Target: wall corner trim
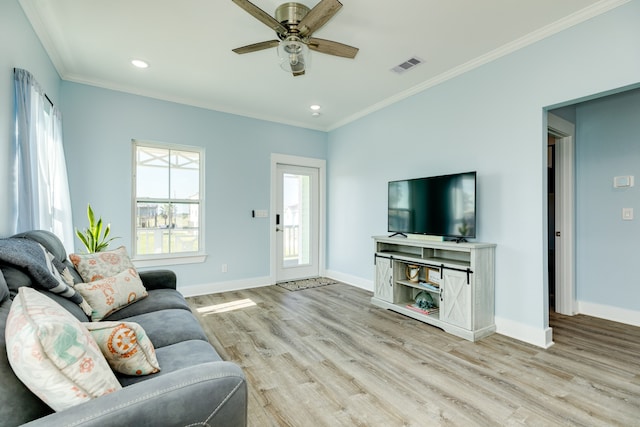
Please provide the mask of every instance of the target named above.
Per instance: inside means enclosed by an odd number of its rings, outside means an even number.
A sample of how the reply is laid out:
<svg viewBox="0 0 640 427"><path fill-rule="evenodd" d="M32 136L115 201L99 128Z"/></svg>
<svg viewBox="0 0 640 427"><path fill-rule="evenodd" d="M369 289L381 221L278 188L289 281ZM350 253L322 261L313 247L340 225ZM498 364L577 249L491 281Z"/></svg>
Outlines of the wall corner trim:
<svg viewBox="0 0 640 427"><path fill-rule="evenodd" d="M497 316L495 318L496 332L502 335L546 349L550 347L554 344L552 340L552 328L548 327L544 328L538 328L508 319Z"/></svg>

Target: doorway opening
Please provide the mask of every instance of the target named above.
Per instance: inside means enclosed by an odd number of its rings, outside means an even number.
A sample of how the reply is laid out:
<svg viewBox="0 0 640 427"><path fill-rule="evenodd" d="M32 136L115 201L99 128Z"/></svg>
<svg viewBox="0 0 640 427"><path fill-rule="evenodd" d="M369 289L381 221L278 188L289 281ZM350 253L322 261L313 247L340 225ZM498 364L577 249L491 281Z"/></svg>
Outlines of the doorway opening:
<svg viewBox="0 0 640 427"><path fill-rule="evenodd" d="M548 155L548 246L548 310L562 314L571 315L575 314L575 187L575 169L574 165L575 149L574 135L575 131L575 125L549 112L548 119L547 149Z"/></svg>
<svg viewBox="0 0 640 427"><path fill-rule="evenodd" d="M555 174L556 170L555 147L556 138L550 133L548 133L547 158L547 175L548 215L548 297L548 307L550 312L555 310L555 286L556 274L555 261L556 263L555 244L556 231L555 217L556 213L555 208Z"/></svg>

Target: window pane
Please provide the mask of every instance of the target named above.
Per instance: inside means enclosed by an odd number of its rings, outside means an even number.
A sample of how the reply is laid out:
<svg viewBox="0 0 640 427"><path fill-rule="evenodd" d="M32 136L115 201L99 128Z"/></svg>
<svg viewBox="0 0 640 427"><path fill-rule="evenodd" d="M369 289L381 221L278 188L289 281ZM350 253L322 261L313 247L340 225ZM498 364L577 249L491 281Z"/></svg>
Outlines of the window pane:
<svg viewBox="0 0 640 427"><path fill-rule="evenodd" d="M171 183L170 198L175 199L199 199L199 164L200 158L199 153L183 151L171 150Z"/></svg>
<svg viewBox="0 0 640 427"><path fill-rule="evenodd" d="M136 198L169 198L169 150L149 147L137 147L137 159Z"/></svg>
<svg viewBox="0 0 640 427"><path fill-rule="evenodd" d="M170 223L168 204L137 202L136 221L137 253L143 255L164 253L163 246L164 235Z"/></svg>
<svg viewBox="0 0 640 427"><path fill-rule="evenodd" d="M199 204L195 203L172 204L172 218L170 248L171 253L188 252L196 252L199 250L198 241L199 214Z"/></svg>
<svg viewBox="0 0 640 427"><path fill-rule="evenodd" d="M174 228L183 229L199 228L199 203L177 203L172 205L173 209L172 213L174 217Z"/></svg>
<svg viewBox="0 0 640 427"><path fill-rule="evenodd" d="M176 229L171 231L171 253L192 252L198 252L198 229Z"/></svg>
<svg viewBox="0 0 640 427"><path fill-rule="evenodd" d="M162 248L163 236L164 231L161 229L139 229L136 231L137 245L137 251L138 255L162 254L163 252Z"/></svg>
<svg viewBox="0 0 640 427"><path fill-rule="evenodd" d="M199 252L199 203L184 203L180 204L166 203L153 203L137 202L137 209L136 222L137 254L142 255L187 252Z"/></svg>
<svg viewBox="0 0 640 427"><path fill-rule="evenodd" d="M171 207L169 203L157 203L137 202L137 208L136 223L138 228L168 228L170 221Z"/></svg>

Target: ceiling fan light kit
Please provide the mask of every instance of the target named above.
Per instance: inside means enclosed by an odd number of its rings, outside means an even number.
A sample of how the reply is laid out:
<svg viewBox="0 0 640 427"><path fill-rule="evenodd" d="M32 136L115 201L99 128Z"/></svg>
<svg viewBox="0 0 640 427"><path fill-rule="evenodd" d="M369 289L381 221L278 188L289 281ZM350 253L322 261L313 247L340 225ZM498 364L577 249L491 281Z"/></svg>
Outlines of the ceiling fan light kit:
<svg viewBox="0 0 640 427"><path fill-rule="evenodd" d="M281 5L275 10L275 18L270 15L247 0L231 0L268 27L275 31L277 36L281 40L271 40L257 43L233 49L238 55L276 47L281 67L294 76L303 75L309 64L309 49L322 53L347 58L354 58L358 52L357 48L334 41L315 38L311 37L312 33L320 28L335 15L342 5L338 0L322 0L311 9L302 4L294 2L288 2Z"/></svg>
<svg viewBox="0 0 640 427"><path fill-rule="evenodd" d="M284 71L291 72L294 76L304 74L305 69L309 62L309 48L298 36L289 36L280 42L278 46L277 51L281 67Z"/></svg>

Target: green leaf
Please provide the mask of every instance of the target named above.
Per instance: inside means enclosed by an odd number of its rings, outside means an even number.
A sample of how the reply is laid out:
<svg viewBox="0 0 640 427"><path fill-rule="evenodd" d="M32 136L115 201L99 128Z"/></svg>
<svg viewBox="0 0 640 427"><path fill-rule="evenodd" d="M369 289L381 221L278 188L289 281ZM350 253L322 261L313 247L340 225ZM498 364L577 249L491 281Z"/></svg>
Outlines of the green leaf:
<svg viewBox="0 0 640 427"><path fill-rule="evenodd" d="M87 213L89 221L89 229L92 230L95 226L95 216L90 204L88 204L87 211Z"/></svg>
<svg viewBox="0 0 640 427"><path fill-rule="evenodd" d="M89 227L82 232L76 228L76 234L80 241L82 242L89 253L102 251L108 247L109 243L118 237L107 239L111 231L110 224L107 224L103 231L103 222L101 217L96 221L95 214L89 203L87 209L87 215L89 222Z"/></svg>

